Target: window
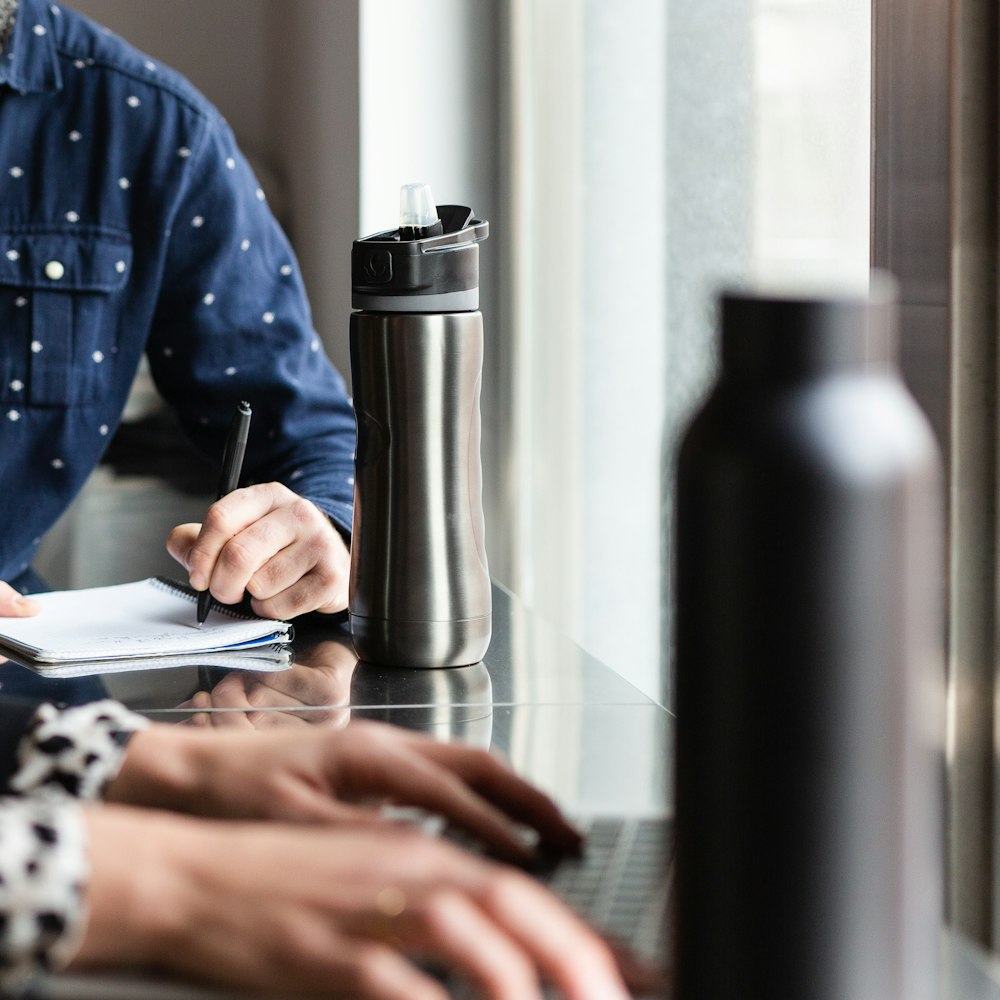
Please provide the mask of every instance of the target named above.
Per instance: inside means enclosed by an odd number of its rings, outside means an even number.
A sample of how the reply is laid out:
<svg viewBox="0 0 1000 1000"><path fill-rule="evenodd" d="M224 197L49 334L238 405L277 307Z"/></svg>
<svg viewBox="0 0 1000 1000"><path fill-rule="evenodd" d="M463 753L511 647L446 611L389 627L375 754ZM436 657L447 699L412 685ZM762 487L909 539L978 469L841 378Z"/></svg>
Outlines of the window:
<svg viewBox="0 0 1000 1000"><path fill-rule="evenodd" d="M714 372L714 300L721 285L760 278L819 279L866 276L869 266L870 4L865 0L722 0L696 4L627 0L611 5L595 0L511 0L511 269L516 498L512 512L513 590L648 694L669 703L669 542L671 467L678 436Z"/></svg>

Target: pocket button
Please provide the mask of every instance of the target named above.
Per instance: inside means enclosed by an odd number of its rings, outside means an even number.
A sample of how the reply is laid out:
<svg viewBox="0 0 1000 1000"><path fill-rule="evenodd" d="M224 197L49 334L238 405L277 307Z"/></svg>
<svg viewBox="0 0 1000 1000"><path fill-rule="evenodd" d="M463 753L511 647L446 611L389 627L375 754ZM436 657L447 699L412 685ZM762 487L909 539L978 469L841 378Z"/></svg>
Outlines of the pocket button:
<svg viewBox="0 0 1000 1000"><path fill-rule="evenodd" d="M63 278L65 273L65 267L59 260L51 260L44 265L44 273L50 280L57 281Z"/></svg>

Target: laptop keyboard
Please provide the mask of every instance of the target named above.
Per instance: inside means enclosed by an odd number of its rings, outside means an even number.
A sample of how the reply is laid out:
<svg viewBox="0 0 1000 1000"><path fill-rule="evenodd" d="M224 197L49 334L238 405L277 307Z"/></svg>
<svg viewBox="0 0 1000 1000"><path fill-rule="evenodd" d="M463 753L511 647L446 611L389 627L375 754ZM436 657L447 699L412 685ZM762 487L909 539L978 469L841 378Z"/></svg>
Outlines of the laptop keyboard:
<svg viewBox="0 0 1000 1000"><path fill-rule="evenodd" d="M662 967L669 946L674 850L672 819L663 815L634 817L618 816L569 817L585 837L582 856L562 855L544 859L530 870L531 875L550 889L584 919L612 939L625 943L634 954ZM438 817L423 818L422 824L428 832L439 833L468 850L481 850L481 844L464 832L445 825ZM441 971L428 968L442 978L454 1000L466 1000L477 995L469 984ZM562 995L551 989L545 991L546 1000L559 1000ZM656 1000L667 993L643 994L643 1000Z"/></svg>
<svg viewBox="0 0 1000 1000"><path fill-rule="evenodd" d="M584 854L579 858L562 858L551 867L534 874L590 923L629 945L641 956L655 958L664 956L668 937L668 899L672 877L672 831L670 822L664 817L597 817L576 822L586 836Z"/></svg>

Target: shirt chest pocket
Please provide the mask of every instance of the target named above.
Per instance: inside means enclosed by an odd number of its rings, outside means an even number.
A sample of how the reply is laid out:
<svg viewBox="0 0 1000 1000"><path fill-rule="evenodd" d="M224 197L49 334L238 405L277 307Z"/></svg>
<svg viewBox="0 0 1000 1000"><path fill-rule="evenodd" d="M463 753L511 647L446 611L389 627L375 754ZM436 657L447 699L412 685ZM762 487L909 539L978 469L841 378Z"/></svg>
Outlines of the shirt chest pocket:
<svg viewBox="0 0 1000 1000"><path fill-rule="evenodd" d="M120 294L131 270L132 252L128 233L48 229L44 231L0 231L0 398L6 403L62 407L90 403L100 398L112 382L121 307Z"/></svg>

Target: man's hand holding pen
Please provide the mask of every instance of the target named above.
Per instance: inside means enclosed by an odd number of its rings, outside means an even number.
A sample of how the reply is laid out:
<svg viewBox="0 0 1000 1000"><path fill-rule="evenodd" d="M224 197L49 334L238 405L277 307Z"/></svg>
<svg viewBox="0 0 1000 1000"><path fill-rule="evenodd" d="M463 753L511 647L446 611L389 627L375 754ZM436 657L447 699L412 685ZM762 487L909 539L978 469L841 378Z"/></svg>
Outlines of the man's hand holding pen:
<svg viewBox="0 0 1000 1000"><path fill-rule="evenodd" d="M202 524L187 523L174 528L167 541L168 552L188 569L190 585L199 592L197 623L204 623L213 597L222 604L236 604L248 593L254 610L262 616L285 619L316 610L328 614L346 609L350 560L346 544L325 516L316 506L279 483L267 483L238 489L251 418L250 404L240 401L234 416L224 453L217 501L210 507Z"/></svg>
<svg viewBox="0 0 1000 1000"><path fill-rule="evenodd" d="M347 607L350 555L346 544L325 515L315 505L279 483L265 483L234 490L210 507L202 524L181 524L172 531L166 544L172 556L188 569L191 586L198 590L210 589L213 597L223 604L238 603L248 592L255 613L285 620L314 610L331 614Z"/></svg>

